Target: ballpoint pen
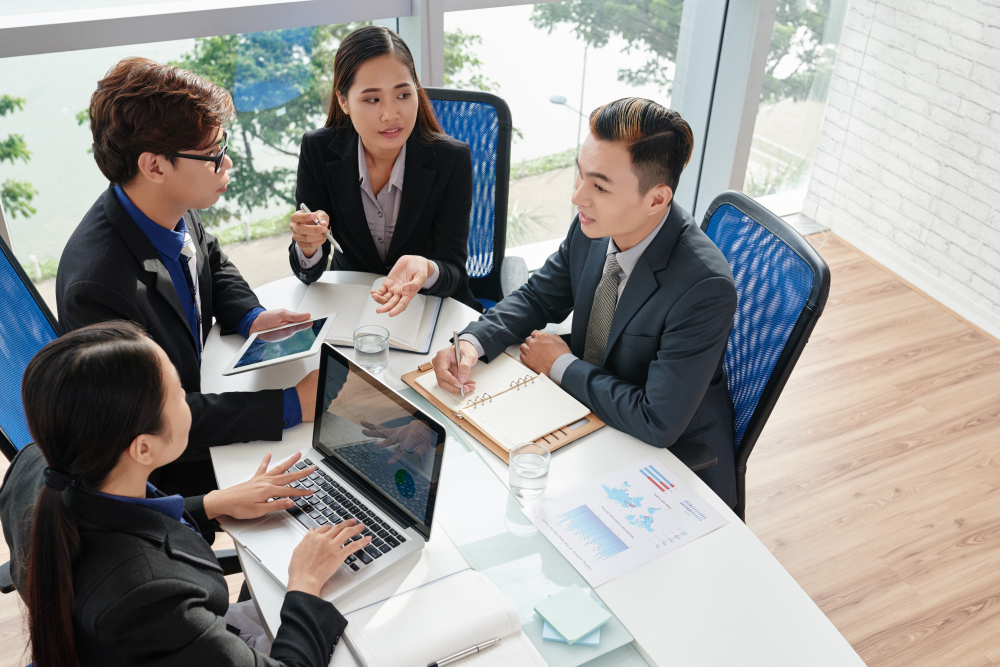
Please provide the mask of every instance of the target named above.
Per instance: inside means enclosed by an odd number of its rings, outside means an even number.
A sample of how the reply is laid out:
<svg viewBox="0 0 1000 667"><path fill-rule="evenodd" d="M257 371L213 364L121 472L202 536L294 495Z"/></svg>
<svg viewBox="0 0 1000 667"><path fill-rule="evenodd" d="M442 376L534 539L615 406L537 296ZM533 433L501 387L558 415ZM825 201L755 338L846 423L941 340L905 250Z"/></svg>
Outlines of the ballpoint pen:
<svg viewBox="0 0 1000 667"><path fill-rule="evenodd" d="M338 243L337 243L329 229L323 229L326 238L331 244L331 250L326 262L326 271L330 270L333 255L335 250L339 250L343 252ZM300 209L301 211L308 214L312 214L312 211L307 207L305 203L300 203ZM318 219L314 218L314 224L318 224Z"/></svg>
<svg viewBox="0 0 1000 667"><path fill-rule="evenodd" d="M459 342L459 335L457 331L453 331L453 339L455 350L456 358L456 362L459 366L461 362L461 354ZM461 397L465 397L464 381L461 384Z"/></svg>
<svg viewBox="0 0 1000 667"><path fill-rule="evenodd" d="M429 664L428 667L444 667L447 665L479 652L484 649L500 642L501 638L497 638L469 648Z"/></svg>

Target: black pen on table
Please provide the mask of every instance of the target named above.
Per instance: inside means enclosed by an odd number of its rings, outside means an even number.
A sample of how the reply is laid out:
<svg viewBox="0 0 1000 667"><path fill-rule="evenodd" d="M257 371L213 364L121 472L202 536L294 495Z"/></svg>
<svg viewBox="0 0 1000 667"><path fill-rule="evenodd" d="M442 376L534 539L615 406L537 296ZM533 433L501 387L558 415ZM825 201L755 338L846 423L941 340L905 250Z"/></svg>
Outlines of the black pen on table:
<svg viewBox="0 0 1000 667"><path fill-rule="evenodd" d="M447 665L479 652L488 647L500 642L501 638L497 638L469 648L429 664L428 667L444 667Z"/></svg>
<svg viewBox="0 0 1000 667"><path fill-rule="evenodd" d="M461 362L461 352L459 342L459 335L458 331L453 331L453 340L455 349L456 357L456 362L459 366ZM461 396L465 397L464 381L461 381Z"/></svg>

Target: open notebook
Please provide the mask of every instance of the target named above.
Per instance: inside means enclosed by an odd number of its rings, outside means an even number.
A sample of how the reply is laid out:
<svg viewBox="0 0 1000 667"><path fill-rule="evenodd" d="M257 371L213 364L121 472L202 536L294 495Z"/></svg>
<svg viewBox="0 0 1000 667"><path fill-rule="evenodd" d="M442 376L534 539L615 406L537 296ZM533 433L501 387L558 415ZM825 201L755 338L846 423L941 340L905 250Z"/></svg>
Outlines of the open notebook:
<svg viewBox="0 0 1000 667"><path fill-rule="evenodd" d="M489 363L477 363L472 369L469 379L476 383L475 394L464 397L445 391L438 386L434 372L417 377L416 382L454 413L469 421L507 451L518 444L533 441L586 417L591 410L563 390L545 375L537 374L505 352Z"/></svg>
<svg viewBox="0 0 1000 667"><path fill-rule="evenodd" d="M546 663L533 645L522 632L520 621L514 608L495 585L481 573L470 570L463 571L346 615L348 623L344 636L350 647L364 667L408 667L427 665L476 645L498 638L501 642L462 660L459 664L463 667L545 667Z"/></svg>
<svg viewBox="0 0 1000 667"><path fill-rule="evenodd" d="M394 317L375 313L379 305L371 296L370 291L380 286L385 278L379 278L371 286L317 282L310 285L298 307L298 312L319 313L337 313L337 317L327 336L327 341L337 345L353 346L353 333L359 326L375 324L384 327L389 331L391 348L425 354L430 351L431 342L441 306L442 298L419 294L414 297L404 312Z"/></svg>

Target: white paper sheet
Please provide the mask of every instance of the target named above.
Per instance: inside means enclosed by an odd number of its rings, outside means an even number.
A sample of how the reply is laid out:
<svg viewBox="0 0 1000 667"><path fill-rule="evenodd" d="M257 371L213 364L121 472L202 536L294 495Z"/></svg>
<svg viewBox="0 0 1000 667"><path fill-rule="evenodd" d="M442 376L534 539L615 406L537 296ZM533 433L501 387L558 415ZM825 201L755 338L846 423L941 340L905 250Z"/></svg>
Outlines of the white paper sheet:
<svg viewBox="0 0 1000 667"><path fill-rule="evenodd" d="M524 508L524 513L582 575L593 588L726 525L728 521L653 456L559 495Z"/></svg>

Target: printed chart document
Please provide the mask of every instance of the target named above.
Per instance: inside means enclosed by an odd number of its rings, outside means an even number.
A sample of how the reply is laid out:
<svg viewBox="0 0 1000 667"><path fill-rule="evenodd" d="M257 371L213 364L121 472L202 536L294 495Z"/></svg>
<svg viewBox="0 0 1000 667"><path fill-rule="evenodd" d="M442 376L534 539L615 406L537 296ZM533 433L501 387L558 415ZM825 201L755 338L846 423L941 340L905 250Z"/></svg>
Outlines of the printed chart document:
<svg viewBox="0 0 1000 667"><path fill-rule="evenodd" d="M505 352L489 363L478 363L472 368L469 379L476 383L475 395L462 396L445 391L439 387L434 373L428 373L416 379L417 383L445 405L470 422L507 451L519 444L533 441L586 417L591 411L544 375L537 374Z"/></svg>
<svg viewBox="0 0 1000 667"><path fill-rule="evenodd" d="M394 317L376 312L379 305L371 296L370 291L379 287L386 278L379 278L371 286L317 282L310 285L298 307L298 312L319 313L334 312L338 315L327 336L327 341L337 345L353 346L354 330L363 325L378 325L386 328L389 332L391 346L398 349L422 353L428 353L441 306L442 298L418 294L413 298L404 312Z"/></svg>
<svg viewBox="0 0 1000 667"><path fill-rule="evenodd" d="M470 570L463 571L345 615L348 623L344 636L355 655L365 667L403 667L424 666L474 646L499 638L501 642L462 660L459 664L463 667L545 667L545 663L538 651L522 632L520 620L514 608L497 587L483 574Z"/></svg>
<svg viewBox="0 0 1000 667"><path fill-rule="evenodd" d="M524 508L524 512L532 522L578 570L593 588L726 525L728 521L684 483L673 476L657 458L653 456L559 495Z"/></svg>

